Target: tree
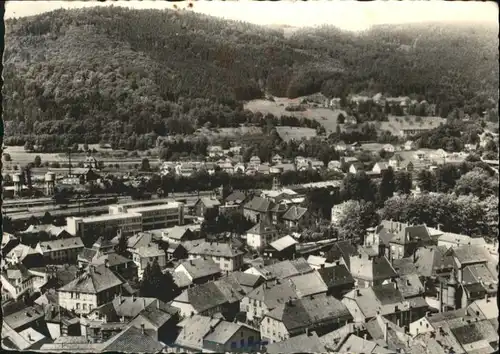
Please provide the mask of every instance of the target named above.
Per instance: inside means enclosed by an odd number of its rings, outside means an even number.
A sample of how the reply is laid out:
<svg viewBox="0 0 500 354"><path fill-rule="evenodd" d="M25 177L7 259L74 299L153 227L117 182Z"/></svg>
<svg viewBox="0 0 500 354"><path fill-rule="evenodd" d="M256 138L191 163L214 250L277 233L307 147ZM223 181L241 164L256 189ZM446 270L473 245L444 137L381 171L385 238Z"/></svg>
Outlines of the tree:
<svg viewBox="0 0 500 354"><path fill-rule="evenodd" d="M388 169L383 171L382 172L382 176L380 184L378 188L378 198L381 203L385 202L388 198L392 197L395 191L395 178L394 173L392 167L388 167Z"/></svg>
<svg viewBox="0 0 500 354"><path fill-rule="evenodd" d="M426 170L422 170L418 172L417 179L417 184L420 189L420 190L429 192L435 190L435 178L433 174L430 171Z"/></svg>
<svg viewBox="0 0 500 354"><path fill-rule="evenodd" d="M141 162L141 165L140 170L143 171L150 171L150 164L148 159L147 158L143 158Z"/></svg>
<svg viewBox="0 0 500 354"><path fill-rule="evenodd" d="M482 199L494 195L498 195L498 179L489 175L485 170L476 167L476 168L468 172L460 177L456 183L454 190L457 195L465 195L472 194L477 197Z"/></svg>
<svg viewBox="0 0 500 354"><path fill-rule="evenodd" d="M34 145L32 141L29 140L25 142L24 146L24 150L28 152L30 152L34 150Z"/></svg>
<svg viewBox="0 0 500 354"><path fill-rule="evenodd" d="M345 116L341 113L340 113L337 118L337 124L344 124L345 122Z"/></svg>
<svg viewBox="0 0 500 354"><path fill-rule="evenodd" d="M42 163L41 157L38 155L36 155L34 161L34 166L36 167L40 167Z"/></svg>
<svg viewBox="0 0 500 354"><path fill-rule="evenodd" d="M125 256L129 256L127 239L124 233L122 232L119 237L117 246L116 247L116 252L121 255Z"/></svg>
<svg viewBox="0 0 500 354"><path fill-rule="evenodd" d="M349 200L341 205L339 214L337 220L337 225L340 238L363 242L366 231L367 228L372 227L378 224L379 220L374 203L369 202L352 200Z"/></svg>
<svg viewBox="0 0 500 354"><path fill-rule="evenodd" d="M395 174L395 178L394 183L395 191L401 193L405 194L409 194L411 192L412 186L412 177L411 173L404 171L397 171Z"/></svg>
<svg viewBox="0 0 500 354"><path fill-rule="evenodd" d="M4 153L3 156L5 162L9 162L12 161L11 156L9 153Z"/></svg>
<svg viewBox="0 0 500 354"><path fill-rule="evenodd" d="M343 200L347 200L351 199L358 200L372 201L375 199L376 189L373 182L367 174L363 172L359 172L355 174L348 173L345 177L342 184L341 196Z"/></svg>
<svg viewBox="0 0 500 354"><path fill-rule="evenodd" d="M47 210L41 220L42 224L48 225L46 224L52 224L53 222L53 218L49 212Z"/></svg>
<svg viewBox="0 0 500 354"><path fill-rule="evenodd" d="M153 297L165 302L170 301L178 294L179 290L172 276L169 272L163 273L156 258L152 264L148 263L144 271L142 280L140 284L140 295L144 297Z"/></svg>
<svg viewBox="0 0 500 354"><path fill-rule="evenodd" d="M456 181L459 177L459 173L455 165L449 164L445 164L438 167L435 171L435 188L437 192L441 192L446 193L450 191L455 187Z"/></svg>

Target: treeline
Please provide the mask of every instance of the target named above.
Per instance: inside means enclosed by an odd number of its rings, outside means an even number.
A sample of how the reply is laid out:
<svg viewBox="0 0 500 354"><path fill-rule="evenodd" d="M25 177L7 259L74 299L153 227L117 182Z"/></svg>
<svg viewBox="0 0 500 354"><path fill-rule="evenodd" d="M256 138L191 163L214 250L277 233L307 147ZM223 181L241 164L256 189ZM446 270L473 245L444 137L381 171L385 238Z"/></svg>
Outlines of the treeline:
<svg viewBox="0 0 500 354"><path fill-rule="evenodd" d="M420 96L432 103L462 108L469 113L476 112L481 116L483 111L494 107L497 101L498 73L498 53L495 44L496 33L488 28L477 28L473 31L456 30L453 26L384 29L376 28L360 35L324 28L300 31L286 39L282 32L241 22L227 21L184 11L131 10L118 7L101 7L81 10L59 10L27 18L7 20L6 29L8 36L4 56L4 114L8 136L15 138L26 135L39 136L50 135L39 145L56 146L67 145L71 142L88 143L108 142L125 147L129 136L188 134L207 123L213 126L233 126L247 119L248 112L242 110L239 101L261 98L265 92L275 96L295 97L321 91L328 97L357 93Z"/></svg>

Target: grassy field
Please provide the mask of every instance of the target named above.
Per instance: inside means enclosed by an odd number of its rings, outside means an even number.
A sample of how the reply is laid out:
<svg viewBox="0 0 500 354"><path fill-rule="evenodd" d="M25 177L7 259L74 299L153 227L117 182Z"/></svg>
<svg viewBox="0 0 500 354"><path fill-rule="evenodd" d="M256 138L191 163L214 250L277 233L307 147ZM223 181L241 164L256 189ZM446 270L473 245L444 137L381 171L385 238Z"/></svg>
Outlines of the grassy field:
<svg viewBox="0 0 500 354"><path fill-rule="evenodd" d="M337 124L337 118L340 113L346 115L345 111L318 107L319 108L308 108L304 111L290 112L284 109L289 105L299 105L303 98L301 97L293 99L274 97L275 102L263 99L250 101L245 104L244 108L254 112L260 112L264 114L270 113L277 117L286 116L294 116L300 118L306 118L315 120L322 124L327 132L328 133L335 132Z"/></svg>
<svg viewBox="0 0 500 354"><path fill-rule="evenodd" d="M405 116L389 116L388 121L380 122L369 122L374 124L379 129L383 131L388 131L395 135L400 135L401 129L419 129L424 128L433 129L439 127L440 123L445 124L446 120L445 118L435 117L427 117Z"/></svg>

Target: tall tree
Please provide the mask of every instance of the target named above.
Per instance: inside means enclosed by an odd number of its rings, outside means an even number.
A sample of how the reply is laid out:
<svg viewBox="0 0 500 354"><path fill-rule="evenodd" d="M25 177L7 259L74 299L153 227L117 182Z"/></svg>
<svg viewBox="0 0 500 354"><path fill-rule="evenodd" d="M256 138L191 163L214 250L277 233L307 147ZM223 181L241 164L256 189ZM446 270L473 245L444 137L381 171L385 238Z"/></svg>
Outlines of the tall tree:
<svg viewBox="0 0 500 354"><path fill-rule="evenodd" d="M391 166L388 169L383 171L381 180L380 184L378 188L378 198L380 203L382 203L389 198L392 197L395 191L395 179L394 172Z"/></svg>
<svg viewBox="0 0 500 354"><path fill-rule="evenodd" d="M426 192L434 191L435 189L435 178L433 174L429 171L424 169L424 170L419 171L417 177L417 184L419 188L423 191L428 191Z"/></svg>
<svg viewBox="0 0 500 354"><path fill-rule="evenodd" d="M395 191L398 192L405 194L409 194L411 192L412 186L412 177L411 173L404 171L397 171L395 174Z"/></svg>

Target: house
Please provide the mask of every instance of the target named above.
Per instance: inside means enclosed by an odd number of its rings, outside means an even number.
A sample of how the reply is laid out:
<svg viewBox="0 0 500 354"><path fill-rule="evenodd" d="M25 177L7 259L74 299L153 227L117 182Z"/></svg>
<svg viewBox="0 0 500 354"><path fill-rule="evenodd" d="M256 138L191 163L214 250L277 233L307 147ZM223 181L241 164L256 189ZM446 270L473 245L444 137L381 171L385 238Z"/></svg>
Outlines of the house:
<svg viewBox="0 0 500 354"><path fill-rule="evenodd" d="M263 317L269 312L288 300L292 298L298 298L296 292L288 281L281 282L278 282L274 284L264 283L246 295L241 301L241 308L245 310L248 323L253 323L258 324Z"/></svg>
<svg viewBox="0 0 500 354"><path fill-rule="evenodd" d="M335 297L341 299L345 294L353 289L356 282L347 268L344 264L339 264L331 267L326 267L318 269L318 272L327 287L327 294Z"/></svg>
<svg viewBox="0 0 500 354"><path fill-rule="evenodd" d="M215 326L211 327L208 332L203 338L203 352L214 353L230 352L233 353L242 352L246 353L251 352L260 352L260 332L257 330L247 325L240 323L236 323L225 321L220 321Z"/></svg>
<svg viewBox="0 0 500 354"><path fill-rule="evenodd" d="M364 167L363 163L359 162L352 162L354 163L350 164L348 171L349 173L356 174L356 173L364 171Z"/></svg>
<svg viewBox="0 0 500 354"><path fill-rule="evenodd" d="M174 269L173 276L175 282L179 288L184 288L194 284L202 284L210 280L217 279L221 274L221 268L210 258L207 259L201 258L187 260L181 263Z"/></svg>
<svg viewBox="0 0 500 354"><path fill-rule="evenodd" d="M334 151L341 152L345 152L347 149L347 145L342 141L341 141L337 143L334 148L336 150Z"/></svg>
<svg viewBox="0 0 500 354"><path fill-rule="evenodd" d="M243 266L243 252L236 249L229 243L224 243L204 241L190 250L188 253L189 259L206 258L212 258L215 263L219 266L222 271L228 272L232 272L239 269Z"/></svg>
<svg viewBox="0 0 500 354"><path fill-rule="evenodd" d="M465 235L446 232L438 237L438 246L449 248L457 248L468 245L472 246L485 247L487 242L481 237L477 238L473 238L469 236Z"/></svg>
<svg viewBox="0 0 500 354"><path fill-rule="evenodd" d="M177 297L173 301L171 305L179 309L181 317L188 317L197 314L207 316L211 316L217 313L221 313L226 318L233 319L239 310L241 306L240 302L245 295L244 289L238 284L236 280L231 277L225 277L216 281L212 281L186 289Z"/></svg>
<svg viewBox="0 0 500 354"><path fill-rule="evenodd" d="M333 244L330 249L328 249L325 253L326 262L330 263L334 263L339 262L339 264L344 264L350 270L350 260L351 256L358 255L359 253L356 247L352 245L351 241L345 240L347 241L338 241Z"/></svg>
<svg viewBox="0 0 500 354"><path fill-rule="evenodd" d="M270 174L271 170L270 172L271 167L266 163L265 163L258 166L257 171L258 173L266 175Z"/></svg>
<svg viewBox="0 0 500 354"><path fill-rule="evenodd" d="M296 249L296 245L298 242L291 236L287 235L270 243L268 247L264 252L264 256L267 256L268 258L282 260L295 258Z"/></svg>
<svg viewBox="0 0 500 354"><path fill-rule="evenodd" d="M4 232L3 231L1 245L1 250L3 255L7 255L12 249L18 245L19 245L20 241L17 237L11 234Z"/></svg>
<svg viewBox="0 0 500 354"><path fill-rule="evenodd" d="M93 244L92 248L84 248L78 255L77 260L79 267L85 267L89 265L99 266L104 265L113 271L124 276L124 277L129 279L137 275L137 270L133 261L115 252L112 242L101 237Z"/></svg>
<svg viewBox="0 0 500 354"><path fill-rule="evenodd" d="M388 167L386 163L382 162L376 162L372 169L372 172L379 175L383 172L388 170Z"/></svg>
<svg viewBox="0 0 500 354"><path fill-rule="evenodd" d="M394 153L395 151L395 147L391 144L385 144L382 148L383 151L387 153Z"/></svg>
<svg viewBox="0 0 500 354"><path fill-rule="evenodd" d="M399 154L395 154L389 159L388 164L392 169L396 171L399 170L400 167L402 162L403 162L403 158Z"/></svg>
<svg viewBox="0 0 500 354"><path fill-rule="evenodd" d="M368 334L372 340L385 346L391 351L409 353L411 350L413 344L412 336L408 334L406 330L393 322L388 320L379 314L378 316L368 321L365 325Z"/></svg>
<svg viewBox="0 0 500 354"><path fill-rule="evenodd" d="M282 341L301 334L311 331L327 333L342 326L348 322L352 321L352 317L348 309L340 300L324 295L321 295L312 297L299 299L291 299L283 302L264 316L260 324L261 335L263 339L272 343Z"/></svg>
<svg viewBox="0 0 500 354"><path fill-rule="evenodd" d="M5 262L11 264L16 264L21 263L28 268L44 265L44 260L42 252L38 244L35 248L23 244L19 244L10 250L11 251L5 255Z"/></svg>
<svg viewBox="0 0 500 354"><path fill-rule="evenodd" d="M168 247L166 251L167 257L167 261L186 259L188 258L188 252L184 246L180 243L172 242L172 241L168 243Z"/></svg>
<svg viewBox="0 0 500 354"><path fill-rule="evenodd" d="M165 344L155 339L146 332L144 324L140 329L130 324L128 327L117 335L112 337L102 344L101 351L104 352L117 352L150 353L159 353L163 351L166 346Z"/></svg>
<svg viewBox="0 0 500 354"><path fill-rule="evenodd" d="M346 294L342 300L350 312L353 317L355 322L365 322L379 315L383 316L388 320L396 323L401 327L409 325L412 319L418 318L424 315L430 308L423 297L418 297L406 300L393 282L387 284L364 288L357 288Z"/></svg>
<svg viewBox="0 0 500 354"><path fill-rule="evenodd" d="M135 264L137 268L137 273L138 279L142 279L144 271L148 264L152 264L156 260L161 269L165 267L167 262L167 258L165 252L155 243L151 243L146 246L142 246L137 248L129 249L132 255L132 259Z"/></svg>
<svg viewBox="0 0 500 354"><path fill-rule="evenodd" d="M257 275L245 273L240 271L236 271L231 274L232 277L237 281L240 286L245 292L247 294L265 282L265 279L262 277ZM241 309L242 312L245 309Z"/></svg>
<svg viewBox="0 0 500 354"><path fill-rule="evenodd" d="M289 208L288 203L279 203L274 205L270 211L272 223L275 225L282 224L283 220L283 216L287 211Z"/></svg>
<svg viewBox="0 0 500 354"><path fill-rule="evenodd" d="M78 254L84 249L84 245L80 237L72 237L70 238L66 238L40 242L39 245L46 263L48 264L63 263L75 263L77 260Z"/></svg>
<svg viewBox="0 0 500 354"><path fill-rule="evenodd" d="M261 276L267 281L274 280L280 280L288 278L297 275L308 273L313 271L313 269L307 262L304 258L299 258L292 260L287 260L267 265L268 266L258 265L254 266L246 270L245 273Z"/></svg>
<svg viewBox="0 0 500 354"><path fill-rule="evenodd" d="M96 266L90 265L87 270L77 276L77 278L57 290L58 294L58 305L68 310L73 310L78 314L87 314L93 309L113 299L116 295L121 293L124 282L108 268L105 266Z"/></svg>
<svg viewBox="0 0 500 354"><path fill-rule="evenodd" d="M327 286L318 272L316 270L303 274L293 276L288 278L288 280L293 288L297 294L298 298L308 297L315 295L326 294L328 290Z"/></svg>
<svg viewBox="0 0 500 354"><path fill-rule="evenodd" d="M341 169L341 162L336 160L333 160L328 163L327 168L330 170L334 170L336 171Z"/></svg>
<svg viewBox="0 0 500 354"><path fill-rule="evenodd" d="M263 249L270 243L278 239L279 236L278 231L275 226L265 219L261 220L249 230L247 231L246 238L246 243L250 248L257 249Z"/></svg>
<svg viewBox="0 0 500 354"><path fill-rule="evenodd" d="M329 263L327 262L325 257L318 256L311 254L307 259L308 264L314 269L320 269L325 268L332 267L336 264L334 263Z"/></svg>
<svg viewBox="0 0 500 354"><path fill-rule="evenodd" d="M440 277L444 276L448 277L455 266L452 254L445 246L427 246L418 248L414 254L412 262L417 268L418 275L425 278Z"/></svg>
<svg viewBox="0 0 500 354"><path fill-rule="evenodd" d="M233 173L236 174L244 174L246 170L245 167L246 166L242 163L236 163L233 168Z"/></svg>
<svg viewBox="0 0 500 354"><path fill-rule="evenodd" d="M194 207L195 213L195 215L199 217L204 217L208 211L213 212L215 216L216 215L218 214L219 210L220 203L216 198L202 197L203 198L199 198Z"/></svg>
<svg viewBox="0 0 500 354"><path fill-rule="evenodd" d="M175 339L174 335L178 318L178 310L156 299L153 303L143 309L129 324L135 327L141 329L144 327L145 333L152 337L153 339L165 343L170 343Z"/></svg>
<svg viewBox="0 0 500 354"><path fill-rule="evenodd" d="M424 151L420 150L419 150L415 152L414 156L417 160L422 161L427 159L428 158L426 153Z"/></svg>
<svg viewBox="0 0 500 354"><path fill-rule="evenodd" d="M362 254L361 254L350 257L350 271L355 282L355 287L365 288L376 285L380 285L387 281L395 279L398 275L393 268L385 256L380 256L372 257Z"/></svg>
<svg viewBox="0 0 500 354"><path fill-rule="evenodd" d="M284 214L282 218L286 227L291 228L296 228L300 226L300 225L304 225L304 227L308 227L312 222L312 217L307 208L300 207L296 206L291 206L285 214Z"/></svg>
<svg viewBox="0 0 500 354"><path fill-rule="evenodd" d="M499 317L499 310L497 304L497 297L491 297L485 296L485 298L474 301L468 306L466 310L469 315L474 316L481 319L489 319L487 320L496 319Z"/></svg>
<svg viewBox="0 0 500 354"><path fill-rule="evenodd" d="M278 154L277 154L273 156L271 160L272 164L277 165L278 165L282 163L283 163L283 157Z"/></svg>
<svg viewBox="0 0 500 354"><path fill-rule="evenodd" d="M207 146L207 152L208 156L213 158L222 156L224 155L222 146L218 145Z"/></svg>
<svg viewBox="0 0 500 354"><path fill-rule="evenodd" d="M273 204L269 199L255 196L243 206L243 213L245 217L253 222L258 222L262 219L270 219L270 211L273 206Z"/></svg>
<svg viewBox="0 0 500 354"><path fill-rule="evenodd" d="M315 332L310 332L302 334L280 341L271 343L266 346L266 353L273 354L285 354L306 353L320 353L327 352L327 350Z"/></svg>
<svg viewBox="0 0 500 354"><path fill-rule="evenodd" d="M7 294L8 298L16 300L25 295L30 296L47 283L48 279L48 274L28 269L21 263L16 264L8 264L3 268L0 276L2 287L2 292Z"/></svg>
<svg viewBox="0 0 500 354"><path fill-rule="evenodd" d="M163 229L161 232L162 240L166 242L174 242L178 243L191 240L196 240L198 237L198 232L201 226L192 224L190 225L176 226L169 228Z"/></svg>
<svg viewBox="0 0 500 354"><path fill-rule="evenodd" d="M250 166L256 169L260 166L261 162L261 160L257 155L256 157L255 155L251 157L249 161L248 166Z"/></svg>
<svg viewBox="0 0 500 354"><path fill-rule="evenodd" d="M415 150L417 146L415 142L411 140L407 140L404 145L404 150L409 151Z"/></svg>
<svg viewBox="0 0 500 354"><path fill-rule="evenodd" d="M186 318L178 324L180 331L174 343L174 352L183 353L199 353L203 351L203 339L217 324L224 321L220 318L198 315L196 314L191 317Z"/></svg>
<svg viewBox="0 0 500 354"><path fill-rule="evenodd" d="M236 210L242 212L243 206L246 201L247 201L248 197L246 193L242 191L234 191L225 198L224 203L224 204L219 207L221 213L232 212L230 211Z"/></svg>

